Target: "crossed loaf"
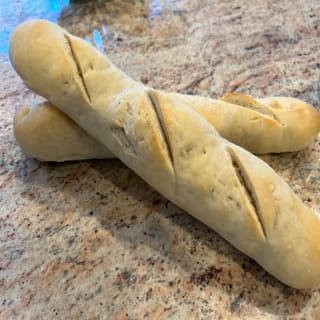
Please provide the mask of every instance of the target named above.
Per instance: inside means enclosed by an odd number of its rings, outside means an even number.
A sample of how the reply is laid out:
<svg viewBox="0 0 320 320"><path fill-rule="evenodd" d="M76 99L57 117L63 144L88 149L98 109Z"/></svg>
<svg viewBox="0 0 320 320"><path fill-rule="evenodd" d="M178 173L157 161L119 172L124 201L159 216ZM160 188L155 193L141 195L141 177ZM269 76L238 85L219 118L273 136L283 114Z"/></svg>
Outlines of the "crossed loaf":
<svg viewBox="0 0 320 320"><path fill-rule="evenodd" d="M165 93L135 82L114 66L106 57L85 41L71 35L56 25L46 21L36 20L23 23L14 30L10 43L10 57L12 64L27 86L45 98L69 117L91 136L162 194L178 206L215 230L235 247L257 261L263 268L288 285L297 288L308 288L320 286L320 246L318 242L320 231L319 215L305 206L284 181L264 162L246 150L221 137L215 128L219 124L211 122L192 106L192 98ZM266 117L281 126L283 122L272 107ZM252 117L258 117L260 110L252 110ZM231 108L243 108L234 106L234 100Z"/></svg>

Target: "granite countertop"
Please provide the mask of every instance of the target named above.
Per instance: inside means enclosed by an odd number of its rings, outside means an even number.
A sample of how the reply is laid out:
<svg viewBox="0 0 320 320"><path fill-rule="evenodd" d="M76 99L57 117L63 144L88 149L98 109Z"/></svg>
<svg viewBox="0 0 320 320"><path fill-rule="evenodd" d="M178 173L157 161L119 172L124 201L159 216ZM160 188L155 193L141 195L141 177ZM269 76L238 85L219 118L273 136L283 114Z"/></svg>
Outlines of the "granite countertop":
<svg viewBox="0 0 320 320"><path fill-rule="evenodd" d="M259 97L282 95L300 98L320 108L318 92L320 49L320 5L318 0L277 2L272 0L198 1L177 0L141 1L121 0L82 2L36 0L32 2L25 0L14 0L0 5L0 75L0 319L320 319L320 290L295 290L284 285L268 274L254 262L232 247L214 232L166 200L117 160L98 160L63 163L41 163L23 154L15 142L12 127L12 118L16 109L42 99L26 89L12 68L7 57L8 37L14 25L30 17L41 17L56 21L72 33L85 38L107 54L120 67L135 79L160 89L216 97L230 91L240 91ZM316 210L320 210L320 138L314 144L301 152L263 157L290 185L304 202Z"/></svg>

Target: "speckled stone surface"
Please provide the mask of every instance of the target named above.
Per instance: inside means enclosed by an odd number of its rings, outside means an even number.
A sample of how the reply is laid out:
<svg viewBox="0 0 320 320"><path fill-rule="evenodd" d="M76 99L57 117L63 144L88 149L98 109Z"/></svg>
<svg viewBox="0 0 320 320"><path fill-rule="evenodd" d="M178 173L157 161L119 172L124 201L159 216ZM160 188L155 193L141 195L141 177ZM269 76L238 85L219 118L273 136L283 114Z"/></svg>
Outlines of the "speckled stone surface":
<svg viewBox="0 0 320 320"><path fill-rule="evenodd" d="M214 232L167 201L117 160L72 162L60 164L39 162L23 154L15 142L12 129L12 118L16 109L41 99L25 88L11 67L6 54L2 52L0 59L0 319L235 319L320 319L320 290L299 291L286 287L264 271L254 262L233 248ZM39 1L39 7L35 6L30 16L58 19L58 23L73 33L88 39L101 50L105 51L114 62L134 78L157 88L216 97L230 91L241 91L259 97L274 95L285 95L303 99L319 108L317 86L320 76L320 5L317 0L303 1L244 0L228 1L185 1L136 1L123 0L83 2L72 3L66 7L68 1L54 1L57 14L53 16L42 8L44 0ZM293 188L302 199L316 210L320 210L320 139L311 146L298 153L263 157ZM14 1L15 14L9 16L10 3L1 7L0 29L5 25L7 32L0 40L5 49L10 27L29 16L24 14L23 1Z"/></svg>

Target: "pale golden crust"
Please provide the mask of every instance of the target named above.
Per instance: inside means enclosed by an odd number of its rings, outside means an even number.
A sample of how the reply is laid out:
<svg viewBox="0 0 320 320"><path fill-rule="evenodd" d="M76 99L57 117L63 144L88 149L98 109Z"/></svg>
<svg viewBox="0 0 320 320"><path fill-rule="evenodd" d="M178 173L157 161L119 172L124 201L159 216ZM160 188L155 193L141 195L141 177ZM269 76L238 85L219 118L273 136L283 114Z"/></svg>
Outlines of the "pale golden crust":
<svg viewBox="0 0 320 320"><path fill-rule="evenodd" d="M261 209L261 222L264 226L267 241L257 255L256 260L259 264L263 265L265 269L273 274L279 279L294 279L294 287L301 288L307 288L319 285L320 273L320 247L318 243L319 223L319 216L310 209L306 207L283 180L268 166L257 158L253 158L248 152L236 146L232 147L242 165L248 179L252 185L252 189L256 197L256 200Z"/></svg>
<svg viewBox="0 0 320 320"><path fill-rule="evenodd" d="M265 99L255 99L247 95L236 93L228 94L220 99L212 99L198 96L194 96L158 91L159 100L165 103L182 103L196 111L215 127L221 136L230 141L254 153L260 154L297 151L303 149L313 142L316 138L320 129L320 116L314 107L300 100L291 98L279 97L273 97ZM277 108L274 107L277 102Z"/></svg>
<svg viewBox="0 0 320 320"><path fill-rule="evenodd" d="M284 127L282 138L285 143L283 144L287 146L287 151L297 151L306 147L314 141L320 130L320 115L314 107L307 103L298 99L286 97L271 97L263 99L259 99L260 102L272 109L275 114Z"/></svg>
<svg viewBox="0 0 320 320"><path fill-rule="evenodd" d="M304 206L299 199L286 184L267 164L243 149L221 138L212 125L182 101L162 101L160 93L130 81L107 62L103 70L99 69L100 77L107 79L104 92L89 91L84 93L83 87L90 88L95 87L94 68L100 64L102 57L96 50L84 41L70 36L71 46L78 49L73 54L76 60L83 56L84 61L77 61L81 72L82 87L76 82L70 85L63 96L63 87L56 86L56 91L48 93L43 83L38 89L30 77L36 78L38 70L29 73L23 65L20 69L19 58L26 53L12 43L20 40L20 27L11 41L11 53L14 66L33 84L32 88L53 102L73 119L91 135L105 145L118 157L159 192L195 217L214 229L234 246L254 259L262 266L281 281L296 288L308 288L320 286L320 248L317 244L317 238L320 233L320 222L317 214ZM36 64L32 53L33 49L41 52L42 48L34 22L23 26L22 36L32 43L27 61L22 57L23 63ZM47 42L57 43L57 48L61 48L61 56L70 54L58 42L64 41L59 33L64 35L65 31L48 22L40 22L46 25L43 35L44 46ZM67 77L76 78L73 64L64 64L69 58L61 59L63 66L57 66L62 74L48 72L45 76L40 74L42 82L49 84ZM93 65L93 71L84 72L84 66L88 61ZM59 65L60 59L54 62Z"/></svg>
<svg viewBox="0 0 320 320"><path fill-rule="evenodd" d="M270 108L278 120L237 104L237 105L224 101L195 96L191 96L157 91L158 100L164 103L181 103L193 109L214 126L222 137L255 153L271 153L297 151L311 144L319 132L320 124L320 117L314 107L298 99L283 97L273 97L257 100L249 97L251 102L260 101L264 108ZM53 112L54 106L47 102L45 108L32 107L33 112L28 115L28 121L19 122L15 121L14 125L19 127L21 135L16 137L18 142L25 152L48 161L56 161L75 160L70 152L72 145L67 142L80 144L79 140L85 138L76 136L77 124L65 120L65 114L61 112ZM53 126L42 128L47 136L46 146L37 143L40 132L30 130L29 126L33 116L39 122L43 116L44 122L49 116L54 128L62 124L61 132L65 132L67 124L74 132L74 140L64 141L65 149L62 145L56 153L52 153L52 149L59 145L57 140L49 140L54 135L49 132ZM92 138L92 151L78 149L77 154L83 154L84 158L113 157L108 149L101 153L101 145ZM35 143L26 144L24 140L19 141L26 138L23 132ZM246 100L248 96L241 94L242 99ZM59 135L63 141L64 136Z"/></svg>
<svg viewBox="0 0 320 320"><path fill-rule="evenodd" d="M79 126L75 122L49 103L45 102L31 107L24 107L17 111L14 118L14 131L15 137L24 152L41 160L48 161L56 161L81 160L91 158L115 158L108 149L95 139L89 135Z"/></svg>

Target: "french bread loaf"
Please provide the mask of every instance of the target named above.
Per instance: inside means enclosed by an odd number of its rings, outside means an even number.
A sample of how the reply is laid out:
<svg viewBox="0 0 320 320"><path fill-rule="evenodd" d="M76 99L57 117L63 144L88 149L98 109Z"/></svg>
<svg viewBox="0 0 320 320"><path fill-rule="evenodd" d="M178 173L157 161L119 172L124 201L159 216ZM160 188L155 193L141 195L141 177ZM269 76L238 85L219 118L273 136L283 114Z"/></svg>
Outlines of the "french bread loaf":
<svg viewBox="0 0 320 320"><path fill-rule="evenodd" d="M222 138L211 124L182 101L163 96L161 92L151 89L131 80L108 61L106 57L86 42L69 34L56 25L45 21L29 21L15 28L10 41L10 60L28 87L46 98L70 117L153 187L174 203L215 230L234 246L258 262L263 268L288 285L297 288L310 288L320 286L320 246L318 242L320 231L320 222L318 214L305 206L284 181L264 162L247 151Z"/></svg>
<svg viewBox="0 0 320 320"><path fill-rule="evenodd" d="M84 131L81 127L59 110L48 102L44 102L36 105L20 108L16 113L14 117L14 133L16 140L24 152L40 160L47 161L56 161L81 160L93 158L97 159L102 158L106 159L114 157L110 151L103 145Z"/></svg>
<svg viewBox="0 0 320 320"><path fill-rule="evenodd" d="M195 96L176 94L169 94L165 92L159 92L159 96L164 99L170 97L173 103L180 101L185 105L191 107L213 125L223 137L255 153L264 153L292 151L300 149L311 143L317 134L320 122L319 116L313 107L298 99L283 97L272 97L264 99L256 100L246 95L237 93L228 94L219 100ZM25 153L29 154L41 160L50 161L61 161L100 158L114 158L110 151L95 139L91 137L73 121L49 102L45 102L31 107L28 113L28 106L17 111L14 120L14 129L16 140ZM278 121L269 118L276 117ZM259 107L260 111L256 112Z"/></svg>

